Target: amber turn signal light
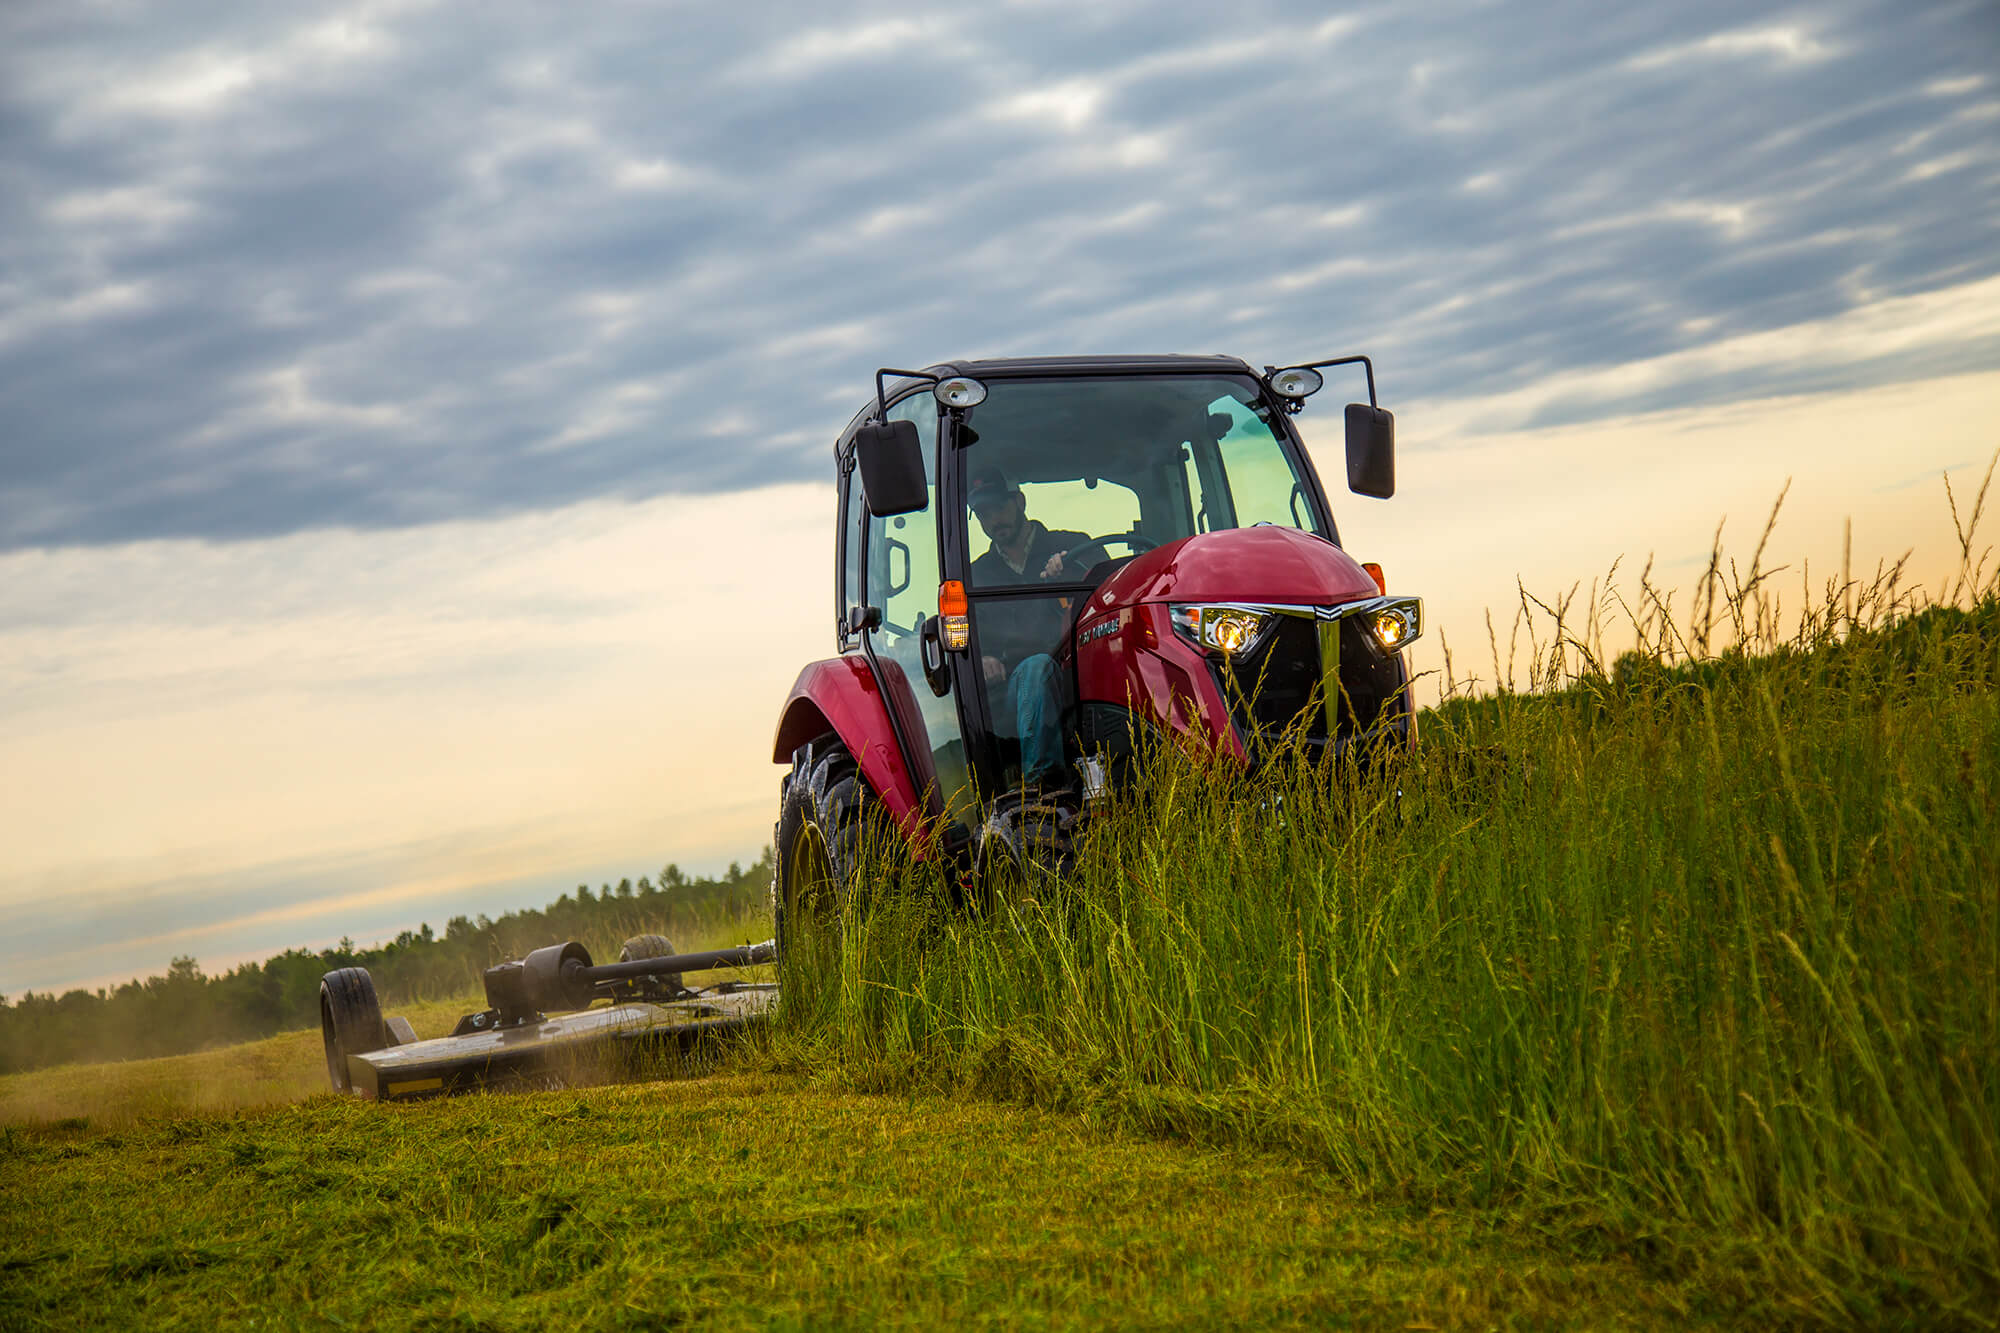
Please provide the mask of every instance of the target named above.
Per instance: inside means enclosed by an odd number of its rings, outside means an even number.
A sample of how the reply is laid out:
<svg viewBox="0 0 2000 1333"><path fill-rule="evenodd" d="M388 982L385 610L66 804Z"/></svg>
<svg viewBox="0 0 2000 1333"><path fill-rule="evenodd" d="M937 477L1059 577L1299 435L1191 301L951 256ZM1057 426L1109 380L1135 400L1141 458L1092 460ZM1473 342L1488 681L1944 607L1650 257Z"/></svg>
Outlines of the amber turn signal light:
<svg viewBox="0 0 2000 1333"><path fill-rule="evenodd" d="M969 604L963 581L950 580L940 583L938 606L943 646L949 651L962 652L969 648Z"/></svg>
<svg viewBox="0 0 2000 1333"><path fill-rule="evenodd" d="M1386 583L1384 574L1380 564L1373 562L1365 562L1360 566L1372 579L1377 587L1379 593L1386 595Z"/></svg>

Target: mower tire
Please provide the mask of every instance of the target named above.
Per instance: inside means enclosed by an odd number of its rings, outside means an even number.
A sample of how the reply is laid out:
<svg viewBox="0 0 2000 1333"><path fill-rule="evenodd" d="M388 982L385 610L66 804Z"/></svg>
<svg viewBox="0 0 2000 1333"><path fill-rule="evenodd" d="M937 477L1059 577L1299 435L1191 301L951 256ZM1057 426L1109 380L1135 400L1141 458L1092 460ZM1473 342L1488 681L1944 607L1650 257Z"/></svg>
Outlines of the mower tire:
<svg viewBox="0 0 2000 1333"><path fill-rule="evenodd" d="M672 956L676 951L669 938L655 934L645 934L627 939L621 947L619 962L626 962L649 958ZM655 979L671 990L676 991L685 989L680 973L662 973L654 974Z"/></svg>
<svg viewBox="0 0 2000 1333"><path fill-rule="evenodd" d="M854 757L835 733L828 733L795 749L791 768L782 783L780 809L774 836L773 905L780 960L785 959L790 942L821 933L837 916L842 893L860 866L864 826L881 807L858 770Z"/></svg>
<svg viewBox="0 0 2000 1333"><path fill-rule="evenodd" d="M320 990L320 1010L327 1069L334 1091L348 1093L355 1091L348 1071L348 1057L379 1050L391 1044L370 975L365 968L349 967L325 973Z"/></svg>

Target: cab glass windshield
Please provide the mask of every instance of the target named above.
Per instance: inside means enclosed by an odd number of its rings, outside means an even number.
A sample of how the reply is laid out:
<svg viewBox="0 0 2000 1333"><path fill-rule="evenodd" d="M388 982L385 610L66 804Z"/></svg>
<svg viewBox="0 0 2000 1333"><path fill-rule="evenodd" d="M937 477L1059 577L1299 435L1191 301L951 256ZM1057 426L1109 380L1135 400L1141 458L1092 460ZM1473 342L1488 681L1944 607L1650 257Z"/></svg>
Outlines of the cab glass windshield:
<svg viewBox="0 0 2000 1333"><path fill-rule="evenodd" d="M1200 533L1270 522L1327 535L1255 381L1243 377L1173 376L989 381L989 397L967 415L974 438L962 456L974 588L1085 578L1091 566Z"/></svg>

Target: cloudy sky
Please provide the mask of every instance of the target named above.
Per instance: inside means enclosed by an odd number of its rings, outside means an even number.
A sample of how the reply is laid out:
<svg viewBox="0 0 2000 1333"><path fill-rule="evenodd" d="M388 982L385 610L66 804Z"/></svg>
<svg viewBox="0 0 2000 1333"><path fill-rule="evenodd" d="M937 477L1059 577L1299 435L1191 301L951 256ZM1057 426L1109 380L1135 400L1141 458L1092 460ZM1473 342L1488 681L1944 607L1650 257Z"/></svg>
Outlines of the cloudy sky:
<svg viewBox="0 0 2000 1333"><path fill-rule="evenodd" d="M1262 364L1368 350L1402 429L1402 497L1341 507L1342 530L1419 593L1466 657L1519 576L1567 586L1621 553L1685 573L1722 517L1751 537L1787 476L1795 481L1778 545L1822 569L1851 517L1858 560L1950 554L1940 472L1974 485L2000 439L2000 8L1979 3L1259 6L996 3L970 7L424 4L190 6L26 1L0 7L0 994L120 978L192 953L212 970L278 949L542 901L573 882L754 857L775 811L768 732L790 676L828 648L829 445L882 364L1059 351L1229 351Z"/></svg>

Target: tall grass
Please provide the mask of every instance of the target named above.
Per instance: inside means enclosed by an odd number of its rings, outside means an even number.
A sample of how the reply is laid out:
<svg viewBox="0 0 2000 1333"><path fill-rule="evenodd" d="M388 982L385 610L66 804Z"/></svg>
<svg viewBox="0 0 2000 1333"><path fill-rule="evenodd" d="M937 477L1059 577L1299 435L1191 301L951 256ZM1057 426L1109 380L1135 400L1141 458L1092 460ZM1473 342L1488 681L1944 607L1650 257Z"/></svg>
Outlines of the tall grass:
<svg viewBox="0 0 2000 1333"><path fill-rule="evenodd" d="M1384 769L1316 765L1296 755L1253 777L1168 746L1081 842L1072 873L979 915L953 908L945 869L885 846L843 913L837 947L790 962L782 1049L872 1083L941 1085L1098 1110L1159 1131L1279 1145L1327 1164L1362 1194L1508 1205L1586 1244L1611 1244L1712 1282L1720 1300L1832 1323L1912 1318L1991 1326L2000 1303L2000 702L2000 587L1973 553L1974 506L1957 583L1934 599L1900 586L1900 568L1832 583L1787 618L1756 555L1744 571L1717 555L1685 619L1644 575L1630 598L1609 584L1577 615L1572 599L1525 600L1531 690L1453 695L1424 717L1420 751ZM1603 627L1619 607L1637 646L1607 665Z"/></svg>

